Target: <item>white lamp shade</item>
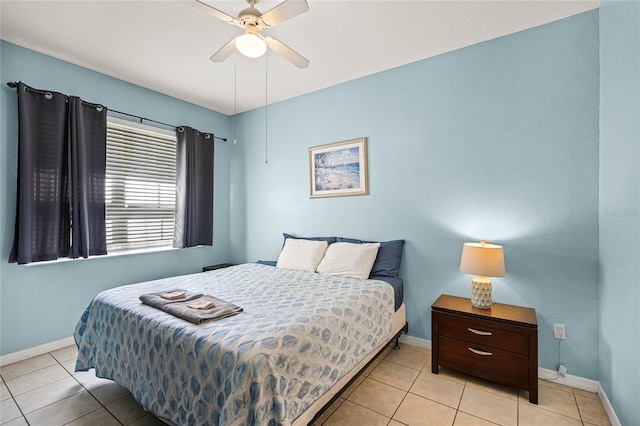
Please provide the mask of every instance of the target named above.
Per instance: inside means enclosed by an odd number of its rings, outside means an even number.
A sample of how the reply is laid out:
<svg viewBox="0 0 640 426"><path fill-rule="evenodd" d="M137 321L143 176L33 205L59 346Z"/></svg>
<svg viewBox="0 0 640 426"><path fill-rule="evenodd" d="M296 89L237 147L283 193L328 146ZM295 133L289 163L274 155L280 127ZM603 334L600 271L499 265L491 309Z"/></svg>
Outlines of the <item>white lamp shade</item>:
<svg viewBox="0 0 640 426"><path fill-rule="evenodd" d="M237 38L235 43L238 50L244 55L251 58L256 58L264 55L267 49L267 46L265 42L262 38L255 34L247 33L242 35Z"/></svg>
<svg viewBox="0 0 640 426"><path fill-rule="evenodd" d="M486 277L500 277L505 276L505 270L503 248L502 246L482 242L480 243L464 243L460 266L461 271L469 274Z"/></svg>

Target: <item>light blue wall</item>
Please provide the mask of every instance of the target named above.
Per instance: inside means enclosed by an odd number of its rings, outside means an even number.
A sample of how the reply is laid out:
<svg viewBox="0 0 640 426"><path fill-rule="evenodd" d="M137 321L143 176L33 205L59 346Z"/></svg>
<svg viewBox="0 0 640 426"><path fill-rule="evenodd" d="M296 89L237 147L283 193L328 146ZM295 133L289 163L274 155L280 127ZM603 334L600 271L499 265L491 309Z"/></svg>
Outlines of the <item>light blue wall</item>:
<svg viewBox="0 0 640 426"><path fill-rule="evenodd" d="M227 116L149 90L1 41L0 108L1 127L0 140L0 241L1 245L0 296L0 354L7 354L70 336L83 310L99 291L119 285L162 277L200 271L203 265L228 261L229 233L229 145L216 141L215 175L214 246L143 254L105 257L31 266L18 266L7 262L13 239L16 191L17 127L17 112L16 91L6 86L5 82L21 80L34 87L77 95L88 101L104 104L110 108L170 123L183 124L224 136L228 133L229 120Z"/></svg>
<svg viewBox="0 0 640 426"><path fill-rule="evenodd" d="M0 242L0 355L69 336L82 310L97 292L117 285L199 270L202 265L227 261L230 248L234 262L277 258L283 231L307 235L339 235L375 239L405 238L407 242L401 275L405 279L410 335L430 339L429 305L441 292L467 296L470 278L457 270L462 242L487 238L506 246L507 277L494 280L494 296L498 301L536 307L540 326L540 366L557 368L556 341L550 336L553 322L567 323L568 340L562 344L563 362L572 374L600 380L623 425L640 419L637 402L640 396L640 311L640 177L639 70L640 8L637 2L607 1L597 10L304 96L268 107L268 165L265 161L265 109L248 112L238 117L238 145L216 144L214 247L95 259L26 267L6 264L12 240L15 200L17 116L14 91L3 83L20 79L34 86L69 93L122 110L168 122L186 124L225 135L230 123L225 116L1 41L0 94ZM362 136L369 137L370 196L309 200L307 147ZM598 152L598 102L601 144Z"/></svg>
<svg viewBox="0 0 640 426"><path fill-rule="evenodd" d="M403 238L407 241L400 275L405 279L405 299L411 336L430 339L430 304L442 293L469 296L471 277L458 271L463 242L488 239L504 245L507 276L494 279L494 298L500 302L536 307L539 322L540 366L557 369L557 341L553 339L552 323L566 323L568 338L562 345L563 362L571 374L596 379L598 335L598 11L591 12L480 44L279 103L268 107L268 165L265 161L265 109L243 113L238 118L238 145L231 145L231 256L235 262L277 258L282 242L282 231L304 235L332 235L381 240ZM370 196L309 199L308 147L364 136L368 137Z"/></svg>
<svg viewBox="0 0 640 426"><path fill-rule="evenodd" d="M607 1L600 6L600 61L601 75L600 98L600 277L600 316L599 379L622 425L631 425L640 423L640 302L640 58L640 3L633 1Z"/></svg>
<svg viewBox="0 0 640 426"><path fill-rule="evenodd" d="M640 123L639 41L640 9L638 2L605 0L598 12L591 12L270 106L268 133L268 165L265 161L265 109L248 112L238 117L238 145L216 144L214 247L85 260L27 267L6 264L14 230L17 118L14 91L3 83L20 79L36 87L56 90L162 121L185 124L225 135L229 128L229 117L0 41L0 243L0 355L69 336L83 308L98 291L122 284L200 270L201 265L227 261L230 248L234 262L277 258L283 231L307 235L339 235L375 239L405 238L407 242L401 275L405 279L410 335L430 339L429 305L441 292L467 296L470 278L457 270L462 242L487 238L506 246L507 277L494 280L494 296L498 301L536 307L540 326L540 366L557 368L556 342L551 336L552 322L567 323L568 340L562 344L563 362L572 374L599 379L623 425L640 419L637 402L640 397L640 294ZM369 137L370 196L309 200L307 147L362 136ZM601 142L598 146L598 103Z"/></svg>

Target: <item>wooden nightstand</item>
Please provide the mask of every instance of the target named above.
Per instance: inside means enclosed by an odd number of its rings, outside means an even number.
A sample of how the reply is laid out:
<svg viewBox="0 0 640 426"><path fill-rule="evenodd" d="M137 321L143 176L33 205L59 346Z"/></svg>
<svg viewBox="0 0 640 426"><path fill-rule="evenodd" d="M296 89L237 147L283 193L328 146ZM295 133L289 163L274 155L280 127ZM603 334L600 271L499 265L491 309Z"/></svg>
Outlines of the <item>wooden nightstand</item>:
<svg viewBox="0 0 640 426"><path fill-rule="evenodd" d="M233 266L235 266L235 264L227 263L221 263L223 264L219 264L206 266L202 268L202 272L205 272L214 270L221 269Z"/></svg>
<svg viewBox="0 0 640 426"><path fill-rule="evenodd" d="M529 399L531 403L538 404L538 339L537 320L535 310L530 308L494 303L491 309L477 309L472 306L470 299L446 295L441 295L432 306L432 372L437 374L440 366L509 386L521 388L529 391Z"/></svg>

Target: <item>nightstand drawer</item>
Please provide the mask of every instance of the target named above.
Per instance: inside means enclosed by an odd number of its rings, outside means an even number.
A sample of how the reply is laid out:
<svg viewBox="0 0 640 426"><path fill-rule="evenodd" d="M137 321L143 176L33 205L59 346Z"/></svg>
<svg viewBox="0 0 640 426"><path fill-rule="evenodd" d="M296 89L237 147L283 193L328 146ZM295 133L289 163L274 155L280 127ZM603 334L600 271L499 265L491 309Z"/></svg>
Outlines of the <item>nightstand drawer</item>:
<svg viewBox="0 0 640 426"><path fill-rule="evenodd" d="M525 355L529 354L528 334L513 332L514 326L504 326L504 328L494 322L451 314L440 314L438 318L439 335L449 337L504 350L519 353Z"/></svg>
<svg viewBox="0 0 640 426"><path fill-rule="evenodd" d="M528 383L528 356L481 345L471 344L467 342L449 338L441 337L438 341L440 357L440 362L444 365L451 363L460 366L459 369L464 372L482 372L501 377L507 377L512 380L514 385L522 383Z"/></svg>

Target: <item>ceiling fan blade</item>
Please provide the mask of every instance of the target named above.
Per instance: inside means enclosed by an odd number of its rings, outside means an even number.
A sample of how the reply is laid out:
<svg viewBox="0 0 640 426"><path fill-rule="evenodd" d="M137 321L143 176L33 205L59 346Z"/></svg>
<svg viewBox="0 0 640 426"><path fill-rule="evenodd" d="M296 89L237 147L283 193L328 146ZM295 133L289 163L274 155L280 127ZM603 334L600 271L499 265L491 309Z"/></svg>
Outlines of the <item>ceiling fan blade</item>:
<svg viewBox="0 0 640 426"><path fill-rule="evenodd" d="M209 58L213 62L222 62L226 60L231 54L235 52L236 49L235 42L238 37L234 37L215 53Z"/></svg>
<svg viewBox="0 0 640 426"><path fill-rule="evenodd" d="M238 23L237 19L231 16L224 12L217 9L202 1L198 0L190 1L189 0L189 4L223 21L228 23L237 25Z"/></svg>
<svg viewBox="0 0 640 426"><path fill-rule="evenodd" d="M278 40L272 37L266 37L267 45L270 48L275 52L299 68L307 68L309 64L309 60L308 60L301 55Z"/></svg>
<svg viewBox="0 0 640 426"><path fill-rule="evenodd" d="M268 27L272 27L284 21L306 12L310 9L306 0L285 0L285 1L276 6L265 13L261 17L262 22Z"/></svg>

